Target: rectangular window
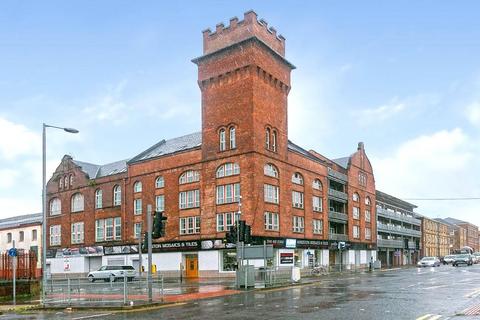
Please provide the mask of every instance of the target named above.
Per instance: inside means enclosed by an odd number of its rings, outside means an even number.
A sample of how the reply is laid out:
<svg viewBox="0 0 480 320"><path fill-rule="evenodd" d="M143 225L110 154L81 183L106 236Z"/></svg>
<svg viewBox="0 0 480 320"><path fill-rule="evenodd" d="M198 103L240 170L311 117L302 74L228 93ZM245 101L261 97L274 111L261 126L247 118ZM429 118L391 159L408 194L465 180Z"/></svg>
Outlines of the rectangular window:
<svg viewBox="0 0 480 320"><path fill-rule="evenodd" d="M96 240L97 242L104 241L104 226L105 220L103 219L99 220L96 220Z"/></svg>
<svg viewBox="0 0 480 320"><path fill-rule="evenodd" d="M19 234L19 242L23 242L24 240L24 231L20 231Z"/></svg>
<svg viewBox="0 0 480 320"><path fill-rule="evenodd" d="M264 200L265 202L278 204L279 202L279 187L273 185L265 184L264 185Z"/></svg>
<svg viewBox="0 0 480 320"><path fill-rule="evenodd" d="M323 220L313 219L313 233L316 234L323 234Z"/></svg>
<svg viewBox="0 0 480 320"><path fill-rule="evenodd" d="M304 232L304 218L302 217L297 216L293 216L293 232L302 233Z"/></svg>
<svg viewBox="0 0 480 320"><path fill-rule="evenodd" d="M353 207L353 219L359 220L360 218L360 209L357 207Z"/></svg>
<svg viewBox="0 0 480 320"><path fill-rule="evenodd" d="M200 232L200 216L196 216L194 217L190 217L180 218L180 235L195 234L201 233Z"/></svg>
<svg viewBox="0 0 480 320"><path fill-rule="evenodd" d="M279 231L279 217L278 213L269 212L265 212L264 214L265 224L265 230L278 231Z"/></svg>
<svg viewBox="0 0 480 320"><path fill-rule="evenodd" d="M115 217L114 220L114 226L115 230L114 239L117 240L121 240L121 218L119 217Z"/></svg>
<svg viewBox="0 0 480 320"><path fill-rule="evenodd" d="M142 227L142 223L135 223L134 226L134 237L135 239L139 239L141 237Z"/></svg>
<svg viewBox="0 0 480 320"><path fill-rule="evenodd" d="M84 241L84 222L77 222L79 223L75 223L71 224L71 242L72 244L76 244L83 243Z"/></svg>
<svg viewBox="0 0 480 320"><path fill-rule="evenodd" d="M32 230L32 241L37 241L37 230L35 229L36 230Z"/></svg>
<svg viewBox="0 0 480 320"><path fill-rule="evenodd" d="M370 240L371 238L371 229L369 228L365 228L365 239L366 239Z"/></svg>
<svg viewBox="0 0 480 320"><path fill-rule="evenodd" d="M313 211L320 212L322 212L322 198L321 198L317 196L313 196L312 200L313 204Z"/></svg>
<svg viewBox="0 0 480 320"><path fill-rule="evenodd" d="M200 206L200 194L199 190L190 190L188 191L180 192L179 197L179 208L182 209L186 209L198 207Z"/></svg>
<svg viewBox="0 0 480 320"><path fill-rule="evenodd" d="M156 196L156 211L163 212L165 209L164 195L160 195Z"/></svg>
<svg viewBox="0 0 480 320"><path fill-rule="evenodd" d="M142 212L142 199L134 199L134 214L137 215L141 214Z"/></svg>
<svg viewBox="0 0 480 320"><path fill-rule="evenodd" d="M110 218L105 220L105 240L110 241L108 240L113 240L114 228L113 223L113 219Z"/></svg>
<svg viewBox="0 0 480 320"><path fill-rule="evenodd" d="M108 241L117 240L121 240L121 217L116 217L114 218L100 219L96 220L96 232L95 236L96 242Z"/></svg>
<svg viewBox="0 0 480 320"><path fill-rule="evenodd" d="M296 208L304 208L304 196L302 192L292 191L292 206Z"/></svg>
<svg viewBox="0 0 480 320"><path fill-rule="evenodd" d="M371 217L370 210L365 210L365 221L367 222L371 222Z"/></svg>
<svg viewBox="0 0 480 320"><path fill-rule="evenodd" d="M61 245L61 225L53 225L51 226L50 227L50 245L52 246L56 246Z"/></svg>
<svg viewBox="0 0 480 320"><path fill-rule="evenodd" d="M217 216L217 232L222 232L230 230L231 228L235 223L235 219L236 213L234 212L228 212L226 213L218 213Z"/></svg>
<svg viewBox="0 0 480 320"><path fill-rule="evenodd" d="M359 226L354 225L353 228L353 238L357 239L360 238L360 233Z"/></svg>
<svg viewBox="0 0 480 320"><path fill-rule="evenodd" d="M236 184L231 184L219 186L217 186L216 193L217 197L216 202L218 204L222 204L229 203L238 202L240 197L240 184L238 183L234 183Z"/></svg>

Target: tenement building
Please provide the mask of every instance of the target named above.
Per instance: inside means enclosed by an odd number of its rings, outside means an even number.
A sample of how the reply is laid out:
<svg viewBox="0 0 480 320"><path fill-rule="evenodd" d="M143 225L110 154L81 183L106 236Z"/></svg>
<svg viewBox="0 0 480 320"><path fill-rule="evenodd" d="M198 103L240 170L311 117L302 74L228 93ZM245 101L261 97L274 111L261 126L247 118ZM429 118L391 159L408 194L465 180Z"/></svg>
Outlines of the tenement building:
<svg viewBox="0 0 480 320"><path fill-rule="evenodd" d="M376 195L377 231L378 258L384 266L390 267L411 264L415 264L419 258L421 231L421 220L413 211L416 206L407 202L377 190Z"/></svg>
<svg viewBox="0 0 480 320"><path fill-rule="evenodd" d="M449 243L449 253L452 254L456 252L460 252L460 250L466 246L467 246L467 229L449 222L444 219L438 218L434 219L436 220L445 223L448 225Z"/></svg>
<svg viewBox="0 0 480 320"><path fill-rule="evenodd" d="M463 228L466 230L466 246L472 248L474 252L478 252L480 250L479 247L479 231L478 226L468 222L453 218L452 219L451 217L443 219L447 222Z"/></svg>
<svg viewBox="0 0 480 320"><path fill-rule="evenodd" d="M162 211L167 218L165 237L155 240L153 262L161 272L178 274L182 267L188 277L227 274L235 269L235 250L223 242L226 233L235 223L238 214L251 227L254 244L266 242L274 246L275 256L268 264L275 267L308 266L314 263L329 265L343 263L348 266L365 265L376 256L375 182L371 165L362 142L349 157L331 160L312 150L306 150L288 139L287 99L291 87L290 74L295 67L285 58L285 38L263 20L258 20L255 12L249 10L241 21L232 18L228 27L218 23L214 32L208 29L203 32L203 55L193 60L198 67L198 83L201 93L201 131L172 139L163 140L128 160L105 165L96 165L64 157L48 183L48 202L50 210L48 218L49 260L52 272L86 272L103 264L131 264L138 267L138 243L146 229L147 207L152 204L153 210ZM338 251L338 242L345 242L345 250ZM249 261L262 267L263 261Z"/></svg>
<svg viewBox="0 0 480 320"><path fill-rule="evenodd" d="M443 257L450 253L449 246L450 240L449 242L448 224L422 216L422 238L421 249L422 257L427 256L432 256Z"/></svg>

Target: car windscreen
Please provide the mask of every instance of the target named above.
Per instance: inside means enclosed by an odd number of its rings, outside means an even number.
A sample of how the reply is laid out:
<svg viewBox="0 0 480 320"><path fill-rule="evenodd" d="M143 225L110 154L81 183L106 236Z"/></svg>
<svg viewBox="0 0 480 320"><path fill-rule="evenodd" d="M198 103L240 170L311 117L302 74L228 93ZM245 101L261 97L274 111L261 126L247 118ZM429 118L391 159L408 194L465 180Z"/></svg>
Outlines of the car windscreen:
<svg viewBox="0 0 480 320"><path fill-rule="evenodd" d="M122 269L125 270L135 270L133 266L122 266Z"/></svg>

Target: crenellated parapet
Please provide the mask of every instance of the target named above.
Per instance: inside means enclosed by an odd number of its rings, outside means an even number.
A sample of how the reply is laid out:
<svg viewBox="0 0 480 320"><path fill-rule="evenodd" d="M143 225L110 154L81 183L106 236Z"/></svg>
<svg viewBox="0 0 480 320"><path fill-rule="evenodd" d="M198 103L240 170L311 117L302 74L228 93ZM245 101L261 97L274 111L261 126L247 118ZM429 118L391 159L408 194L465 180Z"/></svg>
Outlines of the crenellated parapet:
<svg viewBox="0 0 480 320"><path fill-rule="evenodd" d="M282 57L285 57L285 38L281 35L277 35L276 29L268 26L268 23L263 19L258 20L257 15L254 11L250 10L244 14L244 19L240 21L237 17L231 18L229 26L225 27L226 26L222 23L217 24L214 33L209 29L203 30L203 50L204 56L247 39L249 38L256 37L263 42Z"/></svg>

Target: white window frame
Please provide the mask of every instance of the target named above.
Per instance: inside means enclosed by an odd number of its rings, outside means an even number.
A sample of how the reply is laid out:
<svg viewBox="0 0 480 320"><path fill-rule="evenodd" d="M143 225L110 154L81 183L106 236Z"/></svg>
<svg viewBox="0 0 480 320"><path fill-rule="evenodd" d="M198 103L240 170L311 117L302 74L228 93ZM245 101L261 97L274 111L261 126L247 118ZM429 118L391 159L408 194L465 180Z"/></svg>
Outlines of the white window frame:
<svg viewBox="0 0 480 320"><path fill-rule="evenodd" d="M84 242L84 222L77 222L71 224L71 244L80 244Z"/></svg>
<svg viewBox="0 0 480 320"><path fill-rule="evenodd" d="M228 231L235 225L237 212L226 212L224 213L217 213L216 219L217 223L217 232L223 232Z"/></svg>
<svg viewBox="0 0 480 320"><path fill-rule="evenodd" d="M360 219L360 208L355 206L353 206L353 219L358 220Z"/></svg>
<svg viewBox="0 0 480 320"><path fill-rule="evenodd" d="M279 187L274 185L266 184L264 184L264 201L268 203L270 203L279 204Z"/></svg>
<svg viewBox="0 0 480 320"><path fill-rule="evenodd" d="M302 185L304 184L304 180L302 174L298 173L300 172L295 172L292 176L292 183L300 185Z"/></svg>
<svg viewBox="0 0 480 320"><path fill-rule="evenodd" d="M200 175L198 171L194 170L189 170L182 173L182 174L179 178L179 184L185 184L189 183L198 182L200 179Z"/></svg>
<svg viewBox="0 0 480 320"><path fill-rule="evenodd" d="M134 238L136 239L140 239L142 231L142 222L139 222L134 224Z"/></svg>
<svg viewBox="0 0 480 320"><path fill-rule="evenodd" d="M221 185L216 187L216 203L217 205L237 202L239 201L241 193L240 183L235 183L233 184Z"/></svg>
<svg viewBox="0 0 480 320"><path fill-rule="evenodd" d="M101 209L103 206L103 191L101 189L97 189L95 192L95 208L97 209Z"/></svg>
<svg viewBox="0 0 480 320"><path fill-rule="evenodd" d="M193 216L191 217L184 217L180 218L180 235L200 234L200 216Z"/></svg>
<svg viewBox="0 0 480 320"><path fill-rule="evenodd" d="M365 197L365 205L370 206L371 206L371 202L370 197L366 196L368 197Z"/></svg>
<svg viewBox="0 0 480 320"><path fill-rule="evenodd" d="M323 187L322 183L320 179L315 179L312 183L312 188L316 190L322 190L323 188Z"/></svg>
<svg viewBox="0 0 480 320"><path fill-rule="evenodd" d="M272 231L279 231L279 214L274 212L264 212L264 222L265 230Z"/></svg>
<svg viewBox="0 0 480 320"><path fill-rule="evenodd" d="M353 238L355 239L359 239L360 237L360 227L358 225L354 225L353 228Z"/></svg>
<svg viewBox="0 0 480 320"><path fill-rule="evenodd" d="M136 199L134 199L134 215L138 215L142 214L142 199L140 198Z"/></svg>
<svg viewBox="0 0 480 320"><path fill-rule="evenodd" d="M158 195L155 197L155 201L156 207L155 211L159 211L161 212L165 211L165 196L163 195Z"/></svg>
<svg viewBox="0 0 480 320"><path fill-rule="evenodd" d="M122 197L122 193L121 186L119 185L115 185L113 189L113 206L120 206L122 202L121 197Z"/></svg>
<svg viewBox="0 0 480 320"><path fill-rule="evenodd" d="M365 239L367 240L371 240L371 228L366 227L365 230Z"/></svg>
<svg viewBox="0 0 480 320"><path fill-rule="evenodd" d="M293 226L292 231L296 233L304 233L304 217L298 216L293 216L292 218L293 222Z"/></svg>
<svg viewBox="0 0 480 320"><path fill-rule="evenodd" d="M236 147L236 131L235 127L232 126L231 128L230 126L229 133L230 149L235 149Z"/></svg>
<svg viewBox="0 0 480 320"><path fill-rule="evenodd" d="M323 234L323 220L318 219L314 219L312 220L313 228L313 234Z"/></svg>
<svg viewBox="0 0 480 320"><path fill-rule="evenodd" d="M277 151L277 134L276 130L273 130L272 135L272 151L275 152Z"/></svg>
<svg viewBox="0 0 480 320"><path fill-rule="evenodd" d="M54 198L50 200L50 216L59 215L61 214L61 200L58 198Z"/></svg>
<svg viewBox="0 0 480 320"><path fill-rule="evenodd" d="M367 222L371 222L371 211L369 209L365 209L365 221Z"/></svg>
<svg viewBox="0 0 480 320"><path fill-rule="evenodd" d="M269 163L268 163L264 165L264 175L275 178L277 178L279 177L278 173L278 169L273 164Z"/></svg>
<svg viewBox="0 0 480 320"><path fill-rule="evenodd" d="M164 188L164 177L162 176L158 176L155 181L155 186L157 189L162 188Z"/></svg>
<svg viewBox="0 0 480 320"><path fill-rule="evenodd" d="M84 211L84 199L83 194L79 193L76 193L72 195L71 200L71 212L79 212Z"/></svg>
<svg viewBox="0 0 480 320"><path fill-rule="evenodd" d="M61 225L51 225L50 228L50 246L57 246L61 245Z"/></svg>
<svg viewBox="0 0 480 320"><path fill-rule="evenodd" d="M121 219L122 218L118 217L102 219L97 219L95 222L95 241L97 242L112 241L116 241L121 240Z"/></svg>
<svg viewBox="0 0 480 320"><path fill-rule="evenodd" d="M303 192L296 191L292 191L292 206L295 208L303 209L304 207L304 196Z"/></svg>
<svg viewBox="0 0 480 320"><path fill-rule="evenodd" d="M240 168L238 164L239 163L235 163L229 162L223 164L217 168L216 174L216 178L220 178L237 175L240 174Z"/></svg>
<svg viewBox="0 0 480 320"><path fill-rule="evenodd" d="M134 184L133 189L134 193L142 192L142 182L140 181L136 181Z"/></svg>
<svg viewBox="0 0 480 320"><path fill-rule="evenodd" d="M266 128L265 145L265 147L268 151L270 148L270 136L271 132L269 128Z"/></svg>
<svg viewBox="0 0 480 320"><path fill-rule="evenodd" d="M183 191L179 193L179 208L182 209L187 209L196 208L200 206L200 189L196 189L194 190Z"/></svg>
<svg viewBox="0 0 480 320"><path fill-rule="evenodd" d="M356 193L353 193L352 198L353 201L355 202L359 202L360 197L359 197L358 193L354 192Z"/></svg>
<svg viewBox="0 0 480 320"><path fill-rule="evenodd" d="M317 196L312 196L312 203L313 211L316 212L322 212L323 210L323 199L321 197Z"/></svg>
<svg viewBox="0 0 480 320"><path fill-rule="evenodd" d="M226 149L226 133L225 129L221 129L219 132L219 150L221 151L225 151Z"/></svg>

